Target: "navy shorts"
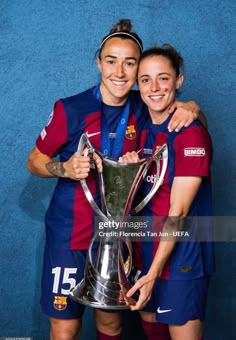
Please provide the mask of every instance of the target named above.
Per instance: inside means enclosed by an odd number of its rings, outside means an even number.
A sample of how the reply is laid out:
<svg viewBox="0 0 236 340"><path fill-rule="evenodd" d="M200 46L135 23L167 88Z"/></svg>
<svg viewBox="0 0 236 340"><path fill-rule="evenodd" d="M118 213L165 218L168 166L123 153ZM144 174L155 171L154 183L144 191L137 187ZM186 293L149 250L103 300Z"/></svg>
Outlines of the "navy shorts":
<svg viewBox="0 0 236 340"><path fill-rule="evenodd" d="M76 319L82 317L85 308L86 307L72 300L68 295L70 290L84 278L84 273L87 251L83 250L79 251L74 251L49 247L45 245L44 260L42 278L42 283L41 304L43 312L50 317L65 319Z"/></svg>
<svg viewBox="0 0 236 340"><path fill-rule="evenodd" d="M182 325L191 320L204 320L209 282L209 277L190 280L170 280L158 279L155 286L152 297L146 306L142 311L156 313L156 318L159 322L169 324L178 325Z"/></svg>

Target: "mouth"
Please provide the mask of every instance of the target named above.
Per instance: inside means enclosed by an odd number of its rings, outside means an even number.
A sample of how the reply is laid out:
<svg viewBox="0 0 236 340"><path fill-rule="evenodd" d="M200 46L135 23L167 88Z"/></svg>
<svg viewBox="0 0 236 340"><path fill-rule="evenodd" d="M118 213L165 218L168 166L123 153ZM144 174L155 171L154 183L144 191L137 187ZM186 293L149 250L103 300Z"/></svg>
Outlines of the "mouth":
<svg viewBox="0 0 236 340"><path fill-rule="evenodd" d="M150 98L150 99L154 101L158 101L157 102L163 99L164 97L164 95L152 95L148 97Z"/></svg>
<svg viewBox="0 0 236 340"><path fill-rule="evenodd" d="M112 80L111 79L112 84L114 84L116 86L123 86L127 84L127 81L122 80L124 81Z"/></svg>

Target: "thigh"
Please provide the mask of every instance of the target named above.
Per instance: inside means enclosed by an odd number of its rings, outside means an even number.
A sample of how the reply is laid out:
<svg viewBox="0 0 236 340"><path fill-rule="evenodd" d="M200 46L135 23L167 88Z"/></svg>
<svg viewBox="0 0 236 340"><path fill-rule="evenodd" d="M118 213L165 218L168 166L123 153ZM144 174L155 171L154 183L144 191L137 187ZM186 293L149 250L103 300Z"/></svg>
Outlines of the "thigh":
<svg viewBox="0 0 236 340"><path fill-rule="evenodd" d="M203 323L199 320L192 320L190 321L189 321L183 325L169 325L169 330L171 337L172 340L180 340L184 339L193 340L198 340L202 338L203 330Z"/></svg>
<svg viewBox="0 0 236 340"><path fill-rule="evenodd" d="M106 311L98 309L94 310L96 325L97 329L102 333L106 334L111 335L119 334L121 332L122 328L122 323L123 315L122 311Z"/></svg>
<svg viewBox="0 0 236 340"><path fill-rule="evenodd" d="M139 312L140 314L141 319L147 322L156 322L156 313L154 313L141 311Z"/></svg>
<svg viewBox="0 0 236 340"><path fill-rule="evenodd" d="M58 319L74 319L81 318L84 311L84 306L79 304L71 299L68 295L70 291L76 284L80 282L84 275L86 253L82 251L74 251L55 248L50 248L46 245L45 249L42 280L42 286L41 303L43 312L49 316Z"/></svg>
<svg viewBox="0 0 236 340"><path fill-rule="evenodd" d="M182 325L186 324L189 320L199 320L203 321L205 316L205 311L208 287L208 278L201 278L199 279L179 281L163 280L159 279L155 288L156 298L156 316L158 321L164 323L175 325Z"/></svg>

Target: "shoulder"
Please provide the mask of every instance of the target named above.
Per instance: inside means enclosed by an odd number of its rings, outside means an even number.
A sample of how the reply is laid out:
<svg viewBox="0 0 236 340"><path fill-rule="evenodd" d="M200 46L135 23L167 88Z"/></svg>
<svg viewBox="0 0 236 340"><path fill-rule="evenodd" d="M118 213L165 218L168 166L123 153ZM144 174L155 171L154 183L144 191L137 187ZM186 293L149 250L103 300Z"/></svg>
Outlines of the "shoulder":
<svg viewBox="0 0 236 340"><path fill-rule="evenodd" d="M205 168L208 172L212 159L213 153L212 143L211 138L207 129L200 124L191 124L191 125L179 133L176 138L174 142L174 150L177 162L177 167L184 166L182 167L189 168L192 172L194 175L197 168L203 168L205 163ZM205 176L202 171L200 176ZM190 162L193 165L190 168ZM193 171L191 170L196 169Z"/></svg>
<svg viewBox="0 0 236 340"><path fill-rule="evenodd" d="M209 144L210 145L212 144L211 137L208 131L199 121L195 121L187 127L182 129L176 136L176 142L183 143L189 143L189 142Z"/></svg>
<svg viewBox="0 0 236 340"><path fill-rule="evenodd" d="M78 94L65 98L60 99L60 101L63 105L66 111L74 111L79 112L77 111L88 112L99 110L99 104L94 95L92 89L94 88L90 88Z"/></svg>

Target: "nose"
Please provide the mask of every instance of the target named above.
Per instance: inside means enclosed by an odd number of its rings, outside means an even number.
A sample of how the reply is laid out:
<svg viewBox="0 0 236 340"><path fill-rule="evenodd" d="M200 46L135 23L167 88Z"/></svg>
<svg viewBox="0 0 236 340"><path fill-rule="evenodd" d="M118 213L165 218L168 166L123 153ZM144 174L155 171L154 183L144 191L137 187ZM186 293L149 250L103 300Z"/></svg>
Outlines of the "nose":
<svg viewBox="0 0 236 340"><path fill-rule="evenodd" d="M124 71L124 67L123 64L121 64L117 63L116 70L116 76L121 77L123 77L125 73Z"/></svg>
<svg viewBox="0 0 236 340"><path fill-rule="evenodd" d="M160 90L160 88L158 80L153 80L152 84L151 85L151 90L152 92L156 92L156 91Z"/></svg>

